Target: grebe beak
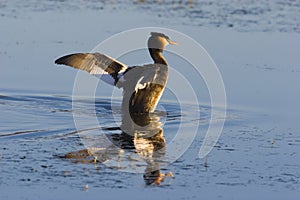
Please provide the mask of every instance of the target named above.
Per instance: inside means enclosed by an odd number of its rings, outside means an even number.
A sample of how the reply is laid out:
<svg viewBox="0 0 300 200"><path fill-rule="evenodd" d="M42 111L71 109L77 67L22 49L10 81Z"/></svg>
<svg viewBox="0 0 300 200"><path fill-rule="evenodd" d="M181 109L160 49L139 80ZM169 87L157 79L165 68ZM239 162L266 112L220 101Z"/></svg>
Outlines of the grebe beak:
<svg viewBox="0 0 300 200"><path fill-rule="evenodd" d="M172 45L178 45L178 43L169 39L167 39L167 42Z"/></svg>

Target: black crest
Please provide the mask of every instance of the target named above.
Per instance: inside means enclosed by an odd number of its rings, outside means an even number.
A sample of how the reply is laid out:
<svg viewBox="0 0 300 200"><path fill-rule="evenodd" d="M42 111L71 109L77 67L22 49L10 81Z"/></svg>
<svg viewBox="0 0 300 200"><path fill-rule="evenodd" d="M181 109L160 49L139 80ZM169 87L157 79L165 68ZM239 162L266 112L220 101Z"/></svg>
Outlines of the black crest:
<svg viewBox="0 0 300 200"><path fill-rule="evenodd" d="M169 39L169 37L162 33L155 32L151 32L151 36L155 36L160 37L158 36L163 37L165 37L163 38Z"/></svg>

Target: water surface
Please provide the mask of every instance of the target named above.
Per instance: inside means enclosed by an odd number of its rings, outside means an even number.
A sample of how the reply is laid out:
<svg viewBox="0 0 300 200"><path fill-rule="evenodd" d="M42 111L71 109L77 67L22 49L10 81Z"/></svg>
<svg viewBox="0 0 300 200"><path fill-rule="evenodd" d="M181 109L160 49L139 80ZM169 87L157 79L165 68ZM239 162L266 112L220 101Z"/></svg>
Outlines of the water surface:
<svg viewBox="0 0 300 200"><path fill-rule="evenodd" d="M300 50L299 21L299 3L295 1L229 1L195 1L188 4L178 2L168 3L162 0L160 4L140 1L121 2L87 1L26 1L0 1L0 8L0 152L0 199L45 199L70 198L74 199L91 198L132 198L197 199L201 198L222 199L299 199L300 151L299 100L299 55ZM187 130L197 127L196 138L190 138L193 142L181 157L171 164L159 168L162 174L173 174L159 184L146 185L143 175L143 169L148 166L140 160L141 173L129 173L118 167L99 162L93 163L93 155L86 158L87 162L77 162L72 159L63 158L66 154L86 149L82 136L100 131L107 136L122 133L117 127L121 122L120 99L109 99L112 88L104 85L96 95L96 103L83 99L77 109L72 108L72 92L76 70L54 65L53 61L59 56L73 52L88 52L101 42L112 35L128 29L146 26L159 26L171 28L182 32L192 37L206 48L218 65L224 80L228 102L228 112L224 129L220 138L213 150L205 159L198 159L198 152L206 132L210 115L209 96L203 84L203 80L199 80L200 105L183 103L179 107L167 90L157 110L164 114L160 116L167 145L181 126ZM100 127L88 124L82 129L76 129L73 117L74 112L88 119L94 112L91 105L95 105L95 111ZM137 56L125 56L120 59L129 65L149 63L151 60L146 51ZM168 61L174 67L185 69L185 63L178 64L176 59L167 53ZM200 113L200 117L192 113ZM186 130L187 136L192 134ZM137 153L135 159L140 158Z"/></svg>

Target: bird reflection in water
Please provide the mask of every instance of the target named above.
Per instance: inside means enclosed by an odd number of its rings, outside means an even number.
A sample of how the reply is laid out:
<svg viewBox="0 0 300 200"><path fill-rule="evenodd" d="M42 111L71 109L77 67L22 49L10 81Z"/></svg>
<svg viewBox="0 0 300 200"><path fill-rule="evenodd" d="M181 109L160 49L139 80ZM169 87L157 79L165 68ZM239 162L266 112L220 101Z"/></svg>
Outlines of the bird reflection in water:
<svg viewBox="0 0 300 200"><path fill-rule="evenodd" d="M123 170L134 169L142 166L144 169L143 177L146 185L159 185L168 177L173 177L173 172L162 173L160 169L163 162L164 164L164 157L166 150L166 143L163 130L161 117L165 117L165 114L154 112L155 113L135 114L130 114L130 117L123 113L122 124L119 129L115 127L105 128L105 132L121 130L121 133L97 134L99 135L91 134L90 138L94 142L90 142L87 149L77 151L68 153L62 156L62 158L69 159L76 163L82 163L87 164L96 163L104 163L111 162L114 164L108 164L110 167ZM89 140L89 130L86 134L81 135L85 140ZM117 167L112 167L112 165L117 165Z"/></svg>

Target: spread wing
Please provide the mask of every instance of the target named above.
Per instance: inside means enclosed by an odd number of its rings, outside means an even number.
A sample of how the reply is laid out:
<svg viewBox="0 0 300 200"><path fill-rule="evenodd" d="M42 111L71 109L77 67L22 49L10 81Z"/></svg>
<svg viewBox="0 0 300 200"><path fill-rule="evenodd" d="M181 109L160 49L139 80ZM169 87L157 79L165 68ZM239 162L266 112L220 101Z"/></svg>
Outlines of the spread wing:
<svg viewBox="0 0 300 200"><path fill-rule="evenodd" d="M97 53L74 53L76 54L72 54L64 56L55 60L56 65L57 64L62 64L73 67L74 68L82 70L94 75L107 83L111 85L116 85L123 74L128 68L126 65L110 57L103 54Z"/></svg>

